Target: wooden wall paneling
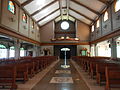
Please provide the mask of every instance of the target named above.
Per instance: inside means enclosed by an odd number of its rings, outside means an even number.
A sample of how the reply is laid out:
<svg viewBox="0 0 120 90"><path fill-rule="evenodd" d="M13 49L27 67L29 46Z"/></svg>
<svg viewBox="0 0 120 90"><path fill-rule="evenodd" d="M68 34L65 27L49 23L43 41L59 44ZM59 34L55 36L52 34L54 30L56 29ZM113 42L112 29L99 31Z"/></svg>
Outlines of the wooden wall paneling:
<svg viewBox="0 0 120 90"><path fill-rule="evenodd" d="M1 22L2 26L4 26L11 30L19 32L18 31L18 18L19 8L17 4L15 3L14 2L15 6L15 10L16 8L15 14L11 13L8 9L8 0L2 0L2 15Z"/></svg>
<svg viewBox="0 0 120 90"><path fill-rule="evenodd" d="M114 10L115 3L113 3L111 7L112 9L112 17L113 21L112 19L113 23L113 31L118 30L120 29L120 10L116 12L115 13L115 8Z"/></svg>
<svg viewBox="0 0 120 90"><path fill-rule="evenodd" d="M83 40L88 41L90 40L90 27L89 26L85 24L80 21L77 20L76 34L76 37L80 38L78 39L85 41Z"/></svg>
<svg viewBox="0 0 120 90"><path fill-rule="evenodd" d="M1 10L2 11L1 3L2 5L1 0L0 1L0 26L1 24L1 12L2 14Z"/></svg>
<svg viewBox="0 0 120 90"><path fill-rule="evenodd" d="M110 7L106 10L108 13L108 20L106 21L104 21L104 13L102 16L102 36L106 35L107 34L111 33L112 30L111 25L111 18L112 20L111 15L111 11Z"/></svg>
<svg viewBox="0 0 120 90"><path fill-rule="evenodd" d="M82 42L78 43L41 43L41 46L49 45L47 46L52 45L90 45L90 43L88 42Z"/></svg>
<svg viewBox="0 0 120 90"><path fill-rule="evenodd" d="M5 34L5 35L13 37L26 41L36 44L40 45L40 42L38 42L34 40L20 34L16 32L10 30L3 27L0 27L0 34Z"/></svg>
<svg viewBox="0 0 120 90"><path fill-rule="evenodd" d="M35 21L34 24L34 29L33 26L33 21L30 17L30 24L29 28L30 26L29 35L30 38L35 40Z"/></svg>
<svg viewBox="0 0 120 90"><path fill-rule="evenodd" d="M19 23L19 32L23 35L27 36L28 38L28 34L29 26L28 28L29 22L29 17L21 8L20 10ZM26 23L22 21L22 17L24 13L27 15L27 23Z"/></svg>

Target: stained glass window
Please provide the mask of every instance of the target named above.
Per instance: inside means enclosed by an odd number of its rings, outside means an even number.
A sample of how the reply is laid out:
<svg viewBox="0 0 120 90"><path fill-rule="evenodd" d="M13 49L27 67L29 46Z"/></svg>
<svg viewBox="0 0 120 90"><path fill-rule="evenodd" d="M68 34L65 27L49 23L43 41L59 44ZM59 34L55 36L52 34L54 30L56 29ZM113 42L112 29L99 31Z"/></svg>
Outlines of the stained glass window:
<svg viewBox="0 0 120 90"><path fill-rule="evenodd" d="M24 12L22 16L22 21L25 23L27 23L27 16Z"/></svg>
<svg viewBox="0 0 120 90"><path fill-rule="evenodd" d="M8 5L8 9L11 13L15 14L15 7L14 3L10 0L9 0Z"/></svg>
<svg viewBox="0 0 120 90"><path fill-rule="evenodd" d="M119 11L120 9L120 0L116 0L115 7L115 12Z"/></svg>
<svg viewBox="0 0 120 90"><path fill-rule="evenodd" d="M108 12L106 11L104 15L104 21L108 20Z"/></svg>
<svg viewBox="0 0 120 90"><path fill-rule="evenodd" d="M97 29L99 26L99 19L97 22Z"/></svg>

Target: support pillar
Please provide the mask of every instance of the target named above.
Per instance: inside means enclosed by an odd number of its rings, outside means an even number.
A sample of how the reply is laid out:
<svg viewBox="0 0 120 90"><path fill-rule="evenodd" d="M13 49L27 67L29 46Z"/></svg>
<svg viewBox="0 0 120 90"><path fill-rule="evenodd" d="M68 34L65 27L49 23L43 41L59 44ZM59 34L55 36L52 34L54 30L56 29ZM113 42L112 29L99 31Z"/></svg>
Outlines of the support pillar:
<svg viewBox="0 0 120 90"><path fill-rule="evenodd" d="M117 51L116 47L117 47L116 43L116 39L111 39L111 45L110 43L111 51L111 57L113 58L117 58Z"/></svg>
<svg viewBox="0 0 120 90"><path fill-rule="evenodd" d="M19 59L20 57L20 43L19 39L17 39L14 46L15 46L15 59Z"/></svg>

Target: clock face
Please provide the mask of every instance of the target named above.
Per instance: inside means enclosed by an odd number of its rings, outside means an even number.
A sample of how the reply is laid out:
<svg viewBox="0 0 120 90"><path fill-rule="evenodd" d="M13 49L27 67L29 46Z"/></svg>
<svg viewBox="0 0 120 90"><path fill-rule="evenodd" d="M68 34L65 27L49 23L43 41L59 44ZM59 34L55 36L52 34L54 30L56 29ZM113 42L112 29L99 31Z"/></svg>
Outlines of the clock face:
<svg viewBox="0 0 120 90"><path fill-rule="evenodd" d="M67 21L63 21L61 24L61 28L64 30L67 30L69 27L69 23Z"/></svg>

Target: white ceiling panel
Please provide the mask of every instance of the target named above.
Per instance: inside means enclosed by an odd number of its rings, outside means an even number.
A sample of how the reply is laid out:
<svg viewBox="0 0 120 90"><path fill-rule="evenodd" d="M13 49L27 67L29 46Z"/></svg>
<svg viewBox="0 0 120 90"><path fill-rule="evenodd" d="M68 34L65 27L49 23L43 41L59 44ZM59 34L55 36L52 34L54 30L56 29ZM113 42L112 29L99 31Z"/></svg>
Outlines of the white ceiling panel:
<svg viewBox="0 0 120 90"><path fill-rule="evenodd" d="M102 8L106 6L106 5L98 0L75 0L77 1L83 4L83 5L87 6L92 9L96 11L100 12Z"/></svg>
<svg viewBox="0 0 120 90"><path fill-rule="evenodd" d="M57 11L49 16L38 23L41 27L43 25L50 21L56 17L60 15L60 10Z"/></svg>
<svg viewBox="0 0 120 90"><path fill-rule="evenodd" d="M21 4L27 1L28 0L16 0Z"/></svg>
<svg viewBox="0 0 120 90"><path fill-rule="evenodd" d="M92 19L96 19L95 18L97 15L84 7L77 4L71 1L70 2L70 7L75 10L76 10L84 15L85 15Z"/></svg>
<svg viewBox="0 0 120 90"><path fill-rule="evenodd" d="M79 20L80 20L87 24L91 24L91 21L82 16L71 10L69 10L69 14L72 16L73 16Z"/></svg>
<svg viewBox="0 0 120 90"><path fill-rule="evenodd" d="M30 14L31 14L45 6L51 2L55 0L35 0L25 6L24 7L29 13ZM39 2L42 1L41 3ZM44 1L44 2L43 3L43 1Z"/></svg>
<svg viewBox="0 0 120 90"><path fill-rule="evenodd" d="M59 8L59 3L57 2L48 7L44 9L40 12L37 14L32 17L37 21L47 15Z"/></svg>

